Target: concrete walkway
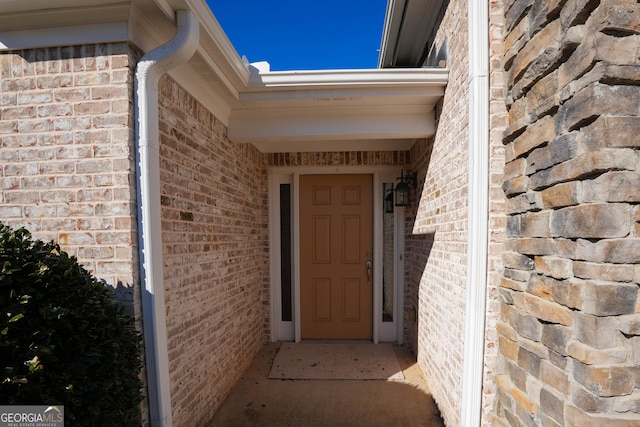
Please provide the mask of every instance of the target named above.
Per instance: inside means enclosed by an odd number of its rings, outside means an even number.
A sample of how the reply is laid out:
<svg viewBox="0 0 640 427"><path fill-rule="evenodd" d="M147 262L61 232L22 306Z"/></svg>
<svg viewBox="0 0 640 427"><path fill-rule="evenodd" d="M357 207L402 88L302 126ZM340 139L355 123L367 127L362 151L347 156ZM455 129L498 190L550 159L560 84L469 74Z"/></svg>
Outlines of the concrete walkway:
<svg viewBox="0 0 640 427"><path fill-rule="evenodd" d="M263 347L216 414L208 427L257 427L321 427L373 427L377 426L394 427L411 426L440 427L444 425L414 357L408 349L400 346L393 346L406 379L399 381L369 380L278 380L268 379L272 363L281 344L276 342Z"/></svg>

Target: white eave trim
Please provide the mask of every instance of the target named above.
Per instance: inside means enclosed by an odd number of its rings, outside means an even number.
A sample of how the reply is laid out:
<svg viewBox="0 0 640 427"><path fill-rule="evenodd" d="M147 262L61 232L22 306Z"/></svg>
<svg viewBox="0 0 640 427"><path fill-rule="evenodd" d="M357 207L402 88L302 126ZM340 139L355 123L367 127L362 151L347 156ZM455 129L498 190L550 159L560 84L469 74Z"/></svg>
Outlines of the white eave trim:
<svg viewBox="0 0 640 427"><path fill-rule="evenodd" d="M85 40L85 34L91 34L91 39L88 43L106 43L126 40L128 33L127 22L80 25L69 27L60 27L42 28L38 30L39 37L35 39L33 30L19 30L2 32L0 40L0 50L25 49L59 46L68 46L78 44L78 40Z"/></svg>
<svg viewBox="0 0 640 427"><path fill-rule="evenodd" d="M446 85L448 77L448 70L439 68L415 68L411 69L381 69L298 71L275 72L255 74L251 75L248 82L248 90L264 89L281 90L286 88L297 89L309 87L320 87L324 88L358 86L372 86L376 87L385 86L441 86Z"/></svg>
<svg viewBox="0 0 640 427"><path fill-rule="evenodd" d="M191 0L187 2L191 6L201 23L210 39L215 42L217 48L227 60L230 67L241 77L244 82L248 81L250 73L247 64L243 62L222 28L206 4L202 1L195 1ZM201 45L199 49L203 49Z"/></svg>
<svg viewBox="0 0 640 427"><path fill-rule="evenodd" d="M365 70L290 71L252 74L247 89L239 95L241 106L233 110L230 116L228 136L234 142L251 143L264 152L296 152L322 150L338 147L342 150L405 150L411 147L416 139L429 137L435 133L435 120L434 107L443 96L448 79L448 69L370 69Z"/></svg>

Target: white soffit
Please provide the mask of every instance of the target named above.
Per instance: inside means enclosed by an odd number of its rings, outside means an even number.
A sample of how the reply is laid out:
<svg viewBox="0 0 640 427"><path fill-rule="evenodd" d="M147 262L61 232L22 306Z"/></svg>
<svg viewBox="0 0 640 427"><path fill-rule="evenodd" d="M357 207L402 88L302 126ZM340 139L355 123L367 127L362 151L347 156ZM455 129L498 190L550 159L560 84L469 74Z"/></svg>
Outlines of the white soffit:
<svg viewBox="0 0 640 427"><path fill-rule="evenodd" d="M360 70L299 71L255 73L251 75L246 90L241 92L239 98L241 105L231 112L228 135L233 142L251 143L264 152L294 152L336 149L345 150L404 150L410 148L417 138L430 137L435 131L434 107L444 94L449 72L445 69L397 69L391 70L371 69Z"/></svg>
<svg viewBox="0 0 640 427"><path fill-rule="evenodd" d="M127 32L127 21L131 6L130 1L100 0L0 0L0 49L20 49L36 47L63 46L73 45L84 41L89 33L94 42L98 43L119 40L126 40Z"/></svg>
<svg viewBox="0 0 640 427"><path fill-rule="evenodd" d="M17 30L24 30L64 26L99 24L109 22L126 21L131 1L123 0L0 0L0 28L2 33Z"/></svg>

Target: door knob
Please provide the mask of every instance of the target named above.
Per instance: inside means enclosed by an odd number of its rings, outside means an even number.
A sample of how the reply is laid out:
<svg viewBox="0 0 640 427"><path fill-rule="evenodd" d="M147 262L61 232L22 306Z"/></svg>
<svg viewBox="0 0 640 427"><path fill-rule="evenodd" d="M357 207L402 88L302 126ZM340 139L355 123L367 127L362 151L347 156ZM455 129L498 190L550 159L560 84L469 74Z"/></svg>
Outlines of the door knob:
<svg viewBox="0 0 640 427"><path fill-rule="evenodd" d="M371 260L367 260L365 264L367 271L367 280L369 284L371 282L372 270L372 262Z"/></svg>

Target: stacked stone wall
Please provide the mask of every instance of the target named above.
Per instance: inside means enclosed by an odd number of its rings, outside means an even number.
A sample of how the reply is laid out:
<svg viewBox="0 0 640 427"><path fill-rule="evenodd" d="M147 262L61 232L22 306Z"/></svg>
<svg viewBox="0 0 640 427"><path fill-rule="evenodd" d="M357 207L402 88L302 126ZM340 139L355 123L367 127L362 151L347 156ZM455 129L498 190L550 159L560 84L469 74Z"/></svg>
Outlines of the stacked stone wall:
<svg viewBox="0 0 640 427"><path fill-rule="evenodd" d="M640 278L640 53L640 3L634 0L575 0L538 2L519 0L505 2L506 29L504 67L507 74L509 126L505 133L506 162L503 188L507 198L507 238L503 259L505 268L501 283L501 321L497 324L500 351L495 425L532 426L631 426L640 424L640 302L637 295Z"/></svg>
<svg viewBox="0 0 640 427"><path fill-rule="evenodd" d="M211 419L222 402L263 343L268 339L268 245L267 176L262 155L252 145L231 143L227 138L225 126L174 81L165 75L160 81L161 187L164 274L166 293L167 329L174 425L203 425Z"/></svg>

